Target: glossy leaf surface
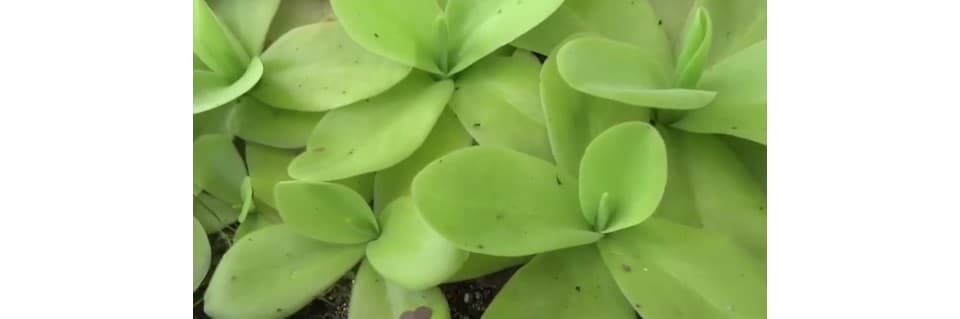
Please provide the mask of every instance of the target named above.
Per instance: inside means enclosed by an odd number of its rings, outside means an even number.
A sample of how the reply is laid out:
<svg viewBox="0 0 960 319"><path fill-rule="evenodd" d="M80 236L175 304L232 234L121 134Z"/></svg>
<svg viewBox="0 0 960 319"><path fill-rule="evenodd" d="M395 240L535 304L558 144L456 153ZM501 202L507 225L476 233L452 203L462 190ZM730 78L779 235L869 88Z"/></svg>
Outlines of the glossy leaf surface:
<svg viewBox="0 0 960 319"><path fill-rule="evenodd" d="M278 182L292 180L288 173L288 166L297 155L297 150L280 149L261 145L254 143L246 143L246 157L254 191L254 196L257 200L272 208L276 207L273 188ZM372 178L370 174L334 181L334 182L351 188L362 196L365 202L371 201L372 193Z"/></svg>
<svg viewBox="0 0 960 319"><path fill-rule="evenodd" d="M262 101L275 107L299 111L323 111L347 105L381 93L403 80L410 72L411 68L369 52L351 40L337 22L321 22L296 28L283 35L264 52L262 56L265 71L259 84L251 93Z"/></svg>
<svg viewBox="0 0 960 319"><path fill-rule="evenodd" d="M329 1L327 0L282 0L272 22L266 37L266 46L268 47L281 36L292 29L305 25L321 22L331 22L337 20Z"/></svg>
<svg viewBox="0 0 960 319"><path fill-rule="evenodd" d="M691 88L695 87L702 74L705 65L709 56L713 36L712 23L708 12L704 8L699 8L695 13L685 36L683 46L677 61L675 74L677 78L674 81L677 87L684 88Z"/></svg>
<svg viewBox="0 0 960 319"><path fill-rule="evenodd" d="M211 256L211 250L206 231L203 228L199 221L194 218L193 223L193 287L194 291L199 287L206 275L209 269Z"/></svg>
<svg viewBox="0 0 960 319"><path fill-rule="evenodd" d="M533 318L556 319L604 318L609 319L634 319L635 315L627 301L621 294L593 244L538 255L517 271L497 295L484 314L484 318L493 319Z"/></svg>
<svg viewBox="0 0 960 319"><path fill-rule="evenodd" d="M594 232L579 212L575 184L560 182L568 179L547 162L525 154L505 149L481 146L456 151L428 165L414 179L412 191L417 206L424 218L436 231L462 249L478 253L501 256L522 256L589 243L598 239L601 235Z"/></svg>
<svg viewBox="0 0 960 319"><path fill-rule="evenodd" d="M436 43L438 39L435 21L441 10L436 0L389 1L373 0L331 0L332 7L344 28L351 38L369 51L421 70L437 74L443 73L437 66L435 55L438 51Z"/></svg>
<svg viewBox="0 0 960 319"><path fill-rule="evenodd" d="M766 272L764 263L733 243L729 238L667 221L653 218L637 226L609 235L598 243L604 261L622 291L642 316L652 318L766 318Z"/></svg>
<svg viewBox="0 0 960 319"><path fill-rule="evenodd" d="M241 44L231 32L217 17L204 0L194 0L193 9L193 52L207 67L220 76L230 79L239 77L244 71L245 66L249 64L250 56L246 54Z"/></svg>
<svg viewBox="0 0 960 319"><path fill-rule="evenodd" d="M193 144L193 180L195 184L214 197L232 204L238 204L242 203L240 194L243 178L247 175L244 163L232 142L230 137L221 135L206 135L196 139Z"/></svg>
<svg viewBox="0 0 960 319"><path fill-rule="evenodd" d="M236 101L236 109L232 119L237 135L245 140L269 146L281 148L300 148L305 146L308 138L313 129L325 113L317 112L303 112L293 111L277 108L267 105L252 97L243 97Z"/></svg>
<svg viewBox="0 0 960 319"><path fill-rule="evenodd" d="M223 24L233 33L248 55L253 56L259 55L263 48L263 44L272 20L282 0L258 0L254 1L244 0L207 0L208 4Z"/></svg>
<svg viewBox="0 0 960 319"><path fill-rule="evenodd" d="M239 97L255 86L263 73L263 65L259 58L254 57L247 66L244 73L236 79L212 72L208 71L194 71L193 80L193 112L198 113L205 112L223 105Z"/></svg>
<svg viewBox="0 0 960 319"><path fill-rule="evenodd" d="M426 74L415 73L387 92L366 101L331 111L322 119L313 132L307 144L307 150L295 159L289 169L290 176L298 179L321 180L336 180L380 170L395 165L412 154L425 140L444 108L453 90L452 81L433 82Z"/></svg>
<svg viewBox="0 0 960 319"><path fill-rule="evenodd" d="M456 247L434 231L424 220L414 206L411 198L406 196L398 199L389 204L379 216L383 230L378 239L369 243L367 247L367 259L377 271L392 282L406 289L413 290L427 289L445 281L457 271L468 257L468 253Z"/></svg>
<svg viewBox="0 0 960 319"><path fill-rule="evenodd" d="M326 243L301 236L286 225L274 225L249 234L232 246L222 258L211 279L204 298L204 311L214 318L286 318L313 300L360 260L363 255L363 245L343 245Z"/></svg>
<svg viewBox="0 0 960 319"><path fill-rule="evenodd" d="M518 265L522 264L530 260L532 256L510 257L494 256L475 253L469 253L468 257L459 270L446 281L449 282L455 282L473 279L490 274Z"/></svg>
<svg viewBox="0 0 960 319"><path fill-rule="evenodd" d="M367 262L363 262L359 268L350 299L349 318L354 319L374 319L391 318L414 319L450 319L450 312L447 302L439 288L433 287L423 290L408 290L393 284L382 277ZM416 312L418 316L412 316Z"/></svg>
<svg viewBox="0 0 960 319"><path fill-rule="evenodd" d="M612 127L594 139L587 148L580 168L579 191L582 212L588 221L597 221L593 224L600 231L608 233L639 224L653 214L660 202L667 180L667 156L664 142L655 128L644 122L629 122Z"/></svg>
<svg viewBox="0 0 960 319"><path fill-rule="evenodd" d="M302 235L325 242L343 244L354 244L365 243L378 237L379 229L376 219L362 197L350 188L338 184L322 182L294 181L285 181L277 184L274 189L276 198L277 208L285 223Z"/></svg>

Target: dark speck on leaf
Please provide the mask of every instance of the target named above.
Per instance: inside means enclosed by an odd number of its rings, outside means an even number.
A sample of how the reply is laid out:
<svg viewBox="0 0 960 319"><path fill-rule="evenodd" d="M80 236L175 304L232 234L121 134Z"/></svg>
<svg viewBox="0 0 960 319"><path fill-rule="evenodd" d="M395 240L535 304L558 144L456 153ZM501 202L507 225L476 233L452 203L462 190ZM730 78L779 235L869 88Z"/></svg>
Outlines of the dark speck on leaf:
<svg viewBox="0 0 960 319"><path fill-rule="evenodd" d="M482 125L479 123L473 123L473 127L478 128Z"/></svg>
<svg viewBox="0 0 960 319"><path fill-rule="evenodd" d="M662 25L663 23L663 21L662 20L658 20L658 25Z"/></svg>
<svg viewBox="0 0 960 319"><path fill-rule="evenodd" d="M477 141L476 140L472 140L471 145L475 146L479 145Z"/></svg>
<svg viewBox="0 0 960 319"><path fill-rule="evenodd" d="M630 272L632 270L631 266L626 264L622 264L622 267L625 272Z"/></svg>
<svg viewBox="0 0 960 319"><path fill-rule="evenodd" d="M377 38L379 38L379 34L378 33L374 33L374 36Z"/></svg>
<svg viewBox="0 0 960 319"><path fill-rule="evenodd" d="M478 244L477 247L479 249L484 249L484 246L482 244Z"/></svg>
<svg viewBox="0 0 960 319"><path fill-rule="evenodd" d="M276 311L278 313L282 312L283 311L282 308L277 308Z"/></svg>
<svg viewBox="0 0 960 319"><path fill-rule="evenodd" d="M340 43L338 43L338 48L341 48L342 50L343 46L341 43Z"/></svg>
<svg viewBox="0 0 960 319"><path fill-rule="evenodd" d="M352 149L348 151L348 155L352 155L353 154L355 150L353 149Z"/></svg>
<svg viewBox="0 0 960 319"><path fill-rule="evenodd" d="M581 287L579 286L575 286L575 290L578 292L582 291L581 290Z"/></svg>
<svg viewBox="0 0 960 319"><path fill-rule="evenodd" d="M563 184L560 178L558 177L560 176L556 176L556 181L557 185L563 185Z"/></svg>
<svg viewBox="0 0 960 319"><path fill-rule="evenodd" d="M634 307L638 309L639 309L642 307L638 304L634 304Z"/></svg>
<svg viewBox="0 0 960 319"><path fill-rule="evenodd" d="M502 213L498 213L497 215L496 213L496 220L502 220L504 216Z"/></svg>
<svg viewBox="0 0 960 319"><path fill-rule="evenodd" d="M317 147L312 150L312 152L322 152L326 150L326 148L324 147Z"/></svg>
<svg viewBox="0 0 960 319"><path fill-rule="evenodd" d="M232 280L236 280L237 278L237 276L231 276L230 280L231 279Z"/></svg>
<svg viewBox="0 0 960 319"><path fill-rule="evenodd" d="M299 88L302 88L302 84L297 84L298 89Z"/></svg>
<svg viewBox="0 0 960 319"><path fill-rule="evenodd" d="M340 92L342 93L341 94L345 95L346 93L347 95L347 91L345 90Z"/></svg>
<svg viewBox="0 0 960 319"><path fill-rule="evenodd" d="M736 126L732 126L731 128L732 130L736 130L739 128Z"/></svg>
<svg viewBox="0 0 960 319"><path fill-rule="evenodd" d="M502 9L498 9L497 12L497 14L501 14L502 13Z"/></svg>

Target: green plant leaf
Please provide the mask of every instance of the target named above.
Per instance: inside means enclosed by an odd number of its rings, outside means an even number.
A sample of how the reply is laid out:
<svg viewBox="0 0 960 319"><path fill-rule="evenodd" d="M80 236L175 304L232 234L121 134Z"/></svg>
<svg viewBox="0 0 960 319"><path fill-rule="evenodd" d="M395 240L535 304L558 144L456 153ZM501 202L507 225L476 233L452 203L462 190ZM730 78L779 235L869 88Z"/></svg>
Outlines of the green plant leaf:
<svg viewBox="0 0 960 319"><path fill-rule="evenodd" d="M377 272L403 288L411 290L423 290L440 284L458 271L468 257L468 252L459 249L435 232L423 219L415 207L411 198L405 196L395 200L386 207L379 217L383 228L379 238L369 243L367 247L367 259Z"/></svg>
<svg viewBox="0 0 960 319"><path fill-rule="evenodd" d="M758 256L766 256L766 231L765 194L752 175L736 155L718 136L702 134L693 134L671 129L660 131L665 137L670 156L676 158L669 164L676 165L678 169L669 171L669 178L667 190L655 216L663 216L689 225L698 226L702 224L703 228L729 236ZM677 217L693 215L699 222Z"/></svg>
<svg viewBox="0 0 960 319"><path fill-rule="evenodd" d="M579 190L581 210L588 221L595 221L594 226L603 233L608 233L639 224L654 213L660 202L667 180L667 156L664 142L655 128L644 122L631 122L618 125L605 131L590 143L585 152L580 169Z"/></svg>
<svg viewBox="0 0 960 319"><path fill-rule="evenodd" d="M656 60L647 49L630 44L597 37L581 37L569 41L560 48L556 54L558 70L564 80L572 87L584 93L633 105L665 109L687 110L702 107L714 98L715 92L670 87L673 78L670 61ZM583 61L603 61L599 63L587 63Z"/></svg>
<svg viewBox="0 0 960 319"><path fill-rule="evenodd" d="M616 284L603 263L594 245L587 245L539 255L518 270L497 295L482 318L493 319L533 318L558 319L602 318L609 319L634 319L635 315L630 306L617 288Z"/></svg>
<svg viewBox="0 0 960 319"><path fill-rule="evenodd" d="M378 319L391 318L414 319L450 319L450 312L447 302L439 288L433 287L428 289L415 291L402 288L393 284L382 277L365 261L360 265L351 294L348 318L353 319ZM415 312L416 316L411 316Z"/></svg>
<svg viewBox="0 0 960 319"><path fill-rule="evenodd" d="M767 153L766 146L755 142L734 137L724 136L719 137L725 141L730 148L736 153L741 162L750 172L756 182L766 194L767 168Z"/></svg>
<svg viewBox="0 0 960 319"><path fill-rule="evenodd" d="M766 88L766 40L763 40L721 61L706 71L700 81L699 88L718 92L716 98L707 106L687 113L677 122L671 126L687 131L698 133L713 133L734 136L766 145L766 117L767 113Z"/></svg>
<svg viewBox="0 0 960 319"><path fill-rule="evenodd" d="M282 0L278 9L274 17L266 37L266 47L268 47L280 37L287 32L297 27L320 22L327 22L338 21L328 0Z"/></svg>
<svg viewBox="0 0 960 319"><path fill-rule="evenodd" d="M656 218L652 218L641 224L607 236L598 243L603 259L623 293L639 313L646 318L766 318L766 276L765 263L733 243L729 238Z"/></svg>
<svg viewBox="0 0 960 319"><path fill-rule="evenodd" d="M241 194L241 186L243 179L247 174L244 163L232 142L230 137L221 135L204 135L193 141L193 182L214 197L230 204L238 205L242 203Z"/></svg>
<svg viewBox="0 0 960 319"><path fill-rule="evenodd" d="M510 257L494 256L475 253L469 253L468 257L459 270L445 282L458 282L473 279L487 275L518 265L522 264L530 260L533 256Z"/></svg>
<svg viewBox="0 0 960 319"><path fill-rule="evenodd" d="M578 176L581 159L587 146L595 137L608 128L622 122L633 121L649 121L651 111L646 108L633 106L588 95L570 88L560 76L556 64L556 57L551 57L546 60L541 71L540 91L547 123L547 130L554 157L559 168L570 176Z"/></svg>
<svg viewBox="0 0 960 319"><path fill-rule="evenodd" d="M235 104L236 111L232 115L232 126L236 128L238 136L245 140L278 148L304 148L311 131L325 114L318 112L300 112L277 108L267 105L252 97L240 97Z"/></svg>
<svg viewBox="0 0 960 319"><path fill-rule="evenodd" d="M194 217L193 224L193 290L195 291L199 287L206 275L209 269L211 257L211 250L206 231L204 229L198 220Z"/></svg>
<svg viewBox="0 0 960 319"><path fill-rule="evenodd" d="M547 55L556 50L563 41L572 35L580 33L591 33L609 39L644 46L652 55L657 56L656 60L672 61L673 56L671 47L659 19L648 1L606 0L565 0L561 7L542 23L512 43L518 47Z"/></svg>
<svg viewBox="0 0 960 319"><path fill-rule="evenodd" d="M411 71L410 67L384 58L367 51L352 41L337 22L322 22L294 28L282 36L265 51L262 56L265 71L260 82L250 93L267 104L277 107L297 111L324 111L348 105L381 93L403 80Z"/></svg>
<svg viewBox="0 0 960 319"><path fill-rule="evenodd" d="M343 27L352 39L369 51L421 70L437 74L443 74L434 59L436 51L443 49L436 45L437 37L435 25L436 18L442 11L435 0L384 1L378 0L330 0L332 6Z"/></svg>
<svg viewBox="0 0 960 319"><path fill-rule="evenodd" d="M250 56L246 54L241 44L231 32L217 17L204 0L194 0L193 11L193 50L195 55L210 69L223 78L234 79L244 73L244 69L250 62Z"/></svg>
<svg viewBox="0 0 960 319"><path fill-rule="evenodd" d="M251 61L245 72L240 77L235 80L210 71L194 71L193 80L193 113L199 113L205 112L223 105L239 97L248 91L259 81L263 71L263 65L259 58L254 57Z"/></svg>
<svg viewBox="0 0 960 319"><path fill-rule="evenodd" d="M212 276L204 298L204 311L213 318L286 318L310 302L324 291L362 258L364 245L343 245L326 243L301 236L286 225L273 225L249 234L232 246L222 258Z"/></svg>
<svg viewBox="0 0 960 319"><path fill-rule="evenodd" d="M766 39L766 0L698 0L697 5L709 10L712 22L714 35L710 58L707 65L712 65L759 41Z"/></svg>
<svg viewBox="0 0 960 319"><path fill-rule="evenodd" d="M433 129L423 143L412 155L395 165L377 172L374 179L374 188L373 193L374 211L379 212L388 204L397 198L410 193L410 188L413 178L421 169L434 160L454 150L470 146L472 142L472 138L456 119L452 112L448 110L444 110Z"/></svg>
<svg viewBox="0 0 960 319"><path fill-rule="evenodd" d="M697 0L647 0L655 11L660 20L658 22L663 28L671 42L671 47L675 52L679 52L680 48L683 31L688 21L691 14L693 5Z"/></svg>
<svg viewBox="0 0 960 319"><path fill-rule="evenodd" d="M201 224L206 231L211 234L218 232L227 227L238 220L239 214L239 209L230 204L215 198L205 193L201 193L193 198L193 215Z"/></svg>
<svg viewBox="0 0 960 319"><path fill-rule="evenodd" d="M289 175L298 179L321 180L335 180L377 171L395 165L412 154L425 140L444 108L453 90L452 81L433 82L425 73L415 73L387 92L371 99L351 106L330 111L318 124L308 141L307 150L294 159L289 168Z"/></svg>
<svg viewBox="0 0 960 319"><path fill-rule="evenodd" d="M502 46L506 45L533 28L546 19L561 6L564 0L486 0L482 1L470 0L448 0L446 11L449 28L449 55L451 59L451 69L447 70L447 74L456 74Z"/></svg>
<svg viewBox="0 0 960 319"><path fill-rule="evenodd" d="M272 20L281 2L280 0L258 0L254 1L234 0L208 0L208 4L219 19L236 37L238 41L244 48L246 53L250 56L258 56L263 48L264 41Z"/></svg>
<svg viewBox="0 0 960 319"><path fill-rule="evenodd" d="M339 180L333 181L332 182L349 187L359 194L363 198L365 203L370 203L373 198L374 173L369 173L367 174L359 175Z"/></svg>
<svg viewBox="0 0 960 319"><path fill-rule="evenodd" d="M225 135L231 137L235 136L235 128L231 126L233 114L235 108L235 104L228 104L221 107L216 108L206 112L193 114L193 138L195 139L201 136L211 134L216 134Z"/></svg>
<svg viewBox="0 0 960 319"><path fill-rule="evenodd" d="M254 206L252 192L253 194L250 177L246 175L243 179L241 186L241 196L242 202L240 212L238 219L241 223L243 223L251 210L252 210Z"/></svg>
<svg viewBox="0 0 960 319"><path fill-rule="evenodd" d="M250 215L238 226L233 238L234 241L238 241L242 239L247 235L254 232L272 225L280 224L282 222L279 216L273 216L274 213L267 213L262 210Z"/></svg>
<svg viewBox="0 0 960 319"><path fill-rule="evenodd" d="M372 212L360 195L348 187L333 183L301 181L286 181L276 184L274 189L278 211L286 224L299 233L308 237L326 242L342 244L352 244L365 243L377 238L379 231L378 224Z"/></svg>
<svg viewBox="0 0 960 319"><path fill-rule="evenodd" d="M428 165L414 178L412 191L417 207L424 218L436 231L462 249L473 252L499 256L522 256L590 243L602 236L594 232L578 211L575 183L547 162L528 155L507 149L481 146L468 148L451 153Z"/></svg>
<svg viewBox="0 0 960 319"><path fill-rule="evenodd" d="M702 8L698 8L686 32L683 45L676 64L675 79L676 86L682 88L694 88L701 76L706 63L709 56L713 35L712 25L708 11Z"/></svg>
<svg viewBox="0 0 960 319"><path fill-rule="evenodd" d="M480 145L499 146L527 153L548 161L553 160L550 150L540 98L538 83L541 64L530 52L518 51L510 56L490 55L459 75L456 81L457 88L451 98L450 105L462 124Z"/></svg>

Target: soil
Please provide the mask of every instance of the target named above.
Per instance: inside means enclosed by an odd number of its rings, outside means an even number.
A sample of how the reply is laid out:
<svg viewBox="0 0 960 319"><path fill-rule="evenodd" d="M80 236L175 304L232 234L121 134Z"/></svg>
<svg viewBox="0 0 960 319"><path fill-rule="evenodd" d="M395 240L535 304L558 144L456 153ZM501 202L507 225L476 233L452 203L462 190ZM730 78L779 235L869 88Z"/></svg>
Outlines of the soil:
<svg viewBox="0 0 960 319"><path fill-rule="evenodd" d="M440 288L447 300L451 311L451 319L479 319L490 303L502 287L518 267L513 267L502 271L472 280L454 283L442 284ZM346 274L325 293L290 317L292 319L347 319L352 283L356 273L356 267ZM221 232L210 236L212 252L211 269L215 268L221 257L231 245L231 241L236 225L232 225ZM210 319L203 311L203 294L207 285L206 279L194 294L194 319Z"/></svg>

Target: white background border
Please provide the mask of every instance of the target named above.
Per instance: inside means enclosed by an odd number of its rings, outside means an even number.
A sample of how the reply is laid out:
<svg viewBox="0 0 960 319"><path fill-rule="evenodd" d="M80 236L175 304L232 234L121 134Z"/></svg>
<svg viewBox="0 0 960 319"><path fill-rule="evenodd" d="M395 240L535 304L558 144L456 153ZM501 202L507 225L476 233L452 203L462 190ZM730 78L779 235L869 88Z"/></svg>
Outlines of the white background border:
<svg viewBox="0 0 960 319"><path fill-rule="evenodd" d="M789 1L771 0L769 4L769 297L769 318L955 318L960 286L960 217L960 98L960 51L957 46L960 30L955 1ZM0 191L4 218L0 219L0 318L181 318L190 316L191 205L186 198L191 172L190 70L191 8L189 1L8 1L0 6L0 150Z"/></svg>

